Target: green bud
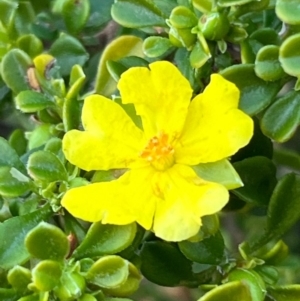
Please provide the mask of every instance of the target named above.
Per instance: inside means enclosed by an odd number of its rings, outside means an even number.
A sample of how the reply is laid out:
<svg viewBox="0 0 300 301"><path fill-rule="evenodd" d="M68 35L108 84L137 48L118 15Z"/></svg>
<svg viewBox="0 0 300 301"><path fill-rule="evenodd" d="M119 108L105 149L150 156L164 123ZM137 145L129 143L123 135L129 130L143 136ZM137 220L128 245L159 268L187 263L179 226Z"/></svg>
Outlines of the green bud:
<svg viewBox="0 0 300 301"><path fill-rule="evenodd" d="M61 278L60 281L59 285L54 288L54 294L62 301L69 301L78 299L83 293L85 290L86 285L84 277L80 275L80 274L76 272L71 272L73 273L64 273Z"/></svg>
<svg viewBox="0 0 300 301"><path fill-rule="evenodd" d="M27 285L31 282L31 274L30 270L27 269L18 265L9 270L7 277L7 279L9 283L12 287L18 291L24 291L27 289Z"/></svg>
<svg viewBox="0 0 300 301"><path fill-rule="evenodd" d="M225 37L229 31L230 27L230 24L228 19L226 15L222 13L216 12L212 12L207 14L202 15L198 23L198 25L203 34L206 39L211 40L219 40Z"/></svg>
<svg viewBox="0 0 300 301"><path fill-rule="evenodd" d="M191 28L197 25L198 20L194 13L191 10L184 6L176 6L172 11L170 16L169 21L172 26L173 27L177 29L184 29Z"/></svg>
<svg viewBox="0 0 300 301"><path fill-rule="evenodd" d="M34 286L40 291L49 291L51 290L58 285L60 278L62 274L62 267L60 263L56 261L50 260L43 260L36 265L32 271L32 278Z"/></svg>

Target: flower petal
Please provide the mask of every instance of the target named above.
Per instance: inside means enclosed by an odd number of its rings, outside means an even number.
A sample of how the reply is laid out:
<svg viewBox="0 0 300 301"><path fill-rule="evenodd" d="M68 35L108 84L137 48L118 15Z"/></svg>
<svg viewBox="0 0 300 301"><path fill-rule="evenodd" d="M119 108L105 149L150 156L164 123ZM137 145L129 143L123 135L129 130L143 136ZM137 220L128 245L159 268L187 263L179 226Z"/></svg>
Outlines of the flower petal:
<svg viewBox="0 0 300 301"><path fill-rule="evenodd" d="M181 241L189 238L197 233L201 225L201 216L213 214L221 210L228 201L229 195L225 187L219 184L205 181L200 179L190 167L177 164L166 172L161 174L160 183L160 189L163 196L164 200L158 203L155 215L153 228L156 235L161 238L168 241Z"/></svg>
<svg viewBox="0 0 300 301"><path fill-rule="evenodd" d="M145 67L137 67L131 68L122 74L118 87L124 104L133 103L135 106L137 114L141 116L145 133L148 139L162 132L168 134L171 140L178 137L183 127L185 121L188 108L192 94L192 90L188 81L173 64L165 61L159 61L149 65L150 70Z"/></svg>
<svg viewBox="0 0 300 301"><path fill-rule="evenodd" d="M146 229L150 229L152 225L157 199L153 193L151 182L154 172L152 168L144 168L128 171L118 179L110 182L106 182L96 183L72 189L68 191L64 196L61 203L71 214L78 218L91 222L101 221L105 223L120 225L128 224L132 222L136 221Z"/></svg>
<svg viewBox="0 0 300 301"><path fill-rule="evenodd" d="M175 148L176 162L189 165L195 165L201 163L214 162L230 156L237 152L238 149L248 144L253 134L253 122L250 117L238 109L239 91L235 85L226 80L218 74L211 75L211 82L202 94L195 97L190 105L185 125L181 136Z"/></svg>
<svg viewBox="0 0 300 301"><path fill-rule="evenodd" d="M93 95L86 98L84 103L82 115L83 125L86 131L82 132L75 130L66 133L63 140L63 150L67 159L73 164L87 171L94 170L103 170L123 168L128 168L134 166L144 166L146 163L139 156L140 151L142 150L145 144L144 140L143 133L133 122L121 107L112 101L100 95Z"/></svg>

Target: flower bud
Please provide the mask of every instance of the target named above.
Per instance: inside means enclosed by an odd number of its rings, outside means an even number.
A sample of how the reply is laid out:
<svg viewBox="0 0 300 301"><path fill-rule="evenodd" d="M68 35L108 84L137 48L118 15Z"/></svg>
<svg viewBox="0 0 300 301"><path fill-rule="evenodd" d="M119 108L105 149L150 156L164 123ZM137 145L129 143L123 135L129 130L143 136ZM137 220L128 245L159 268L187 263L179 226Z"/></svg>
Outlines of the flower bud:
<svg viewBox="0 0 300 301"><path fill-rule="evenodd" d="M202 15L198 23L198 25L203 34L206 39L211 40L219 40L225 37L229 30L230 24L228 19L227 16L221 13L217 12L213 12L206 14Z"/></svg>

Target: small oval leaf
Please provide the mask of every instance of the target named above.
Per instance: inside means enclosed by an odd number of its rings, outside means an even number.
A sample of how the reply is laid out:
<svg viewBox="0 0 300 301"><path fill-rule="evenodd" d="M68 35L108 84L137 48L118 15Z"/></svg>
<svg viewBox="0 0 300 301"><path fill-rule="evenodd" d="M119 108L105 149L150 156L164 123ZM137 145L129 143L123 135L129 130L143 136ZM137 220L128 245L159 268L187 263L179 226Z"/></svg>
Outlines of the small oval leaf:
<svg viewBox="0 0 300 301"><path fill-rule="evenodd" d="M16 102L16 107L25 113L31 113L39 111L54 105L54 102L43 94L35 91L28 90L20 92L15 98Z"/></svg>
<svg viewBox="0 0 300 301"><path fill-rule="evenodd" d="M125 27L130 28L139 28L157 26L166 27L165 18L168 18L158 8L153 1L141 0L121 0L123 1L118 1L112 5L111 13L114 20L118 23Z"/></svg>
<svg viewBox="0 0 300 301"><path fill-rule="evenodd" d="M29 158L27 167L29 175L34 179L47 182L62 181L66 181L68 178L67 172L65 168L59 159L52 153L48 151L37 151L32 154Z"/></svg>
<svg viewBox="0 0 300 301"><path fill-rule="evenodd" d="M129 269L128 271L129 262L118 256L114 255L110 255L101 258L94 263L87 273L86 277L89 282L97 285L103 288L115 288L120 286L125 283L129 275Z"/></svg>
<svg viewBox="0 0 300 301"><path fill-rule="evenodd" d="M141 265L141 271L144 276L150 281L159 285L166 286L175 286L189 284L195 284L194 275L192 271L192 262L187 259L178 249L175 245L162 241L153 241L144 243L140 254L142 262Z"/></svg>
<svg viewBox="0 0 300 301"><path fill-rule="evenodd" d="M70 245L68 240L64 232L59 228L53 225L43 222L40 223L40 224L30 231L27 235L25 239L25 244L27 249L31 255L35 257L40 259L44 259L63 260L68 254L70 249Z"/></svg>
<svg viewBox="0 0 300 301"><path fill-rule="evenodd" d="M275 101L266 111L261 120L261 128L264 134L269 137L279 142L284 142L288 140L292 137L296 130L300 122L300 91L291 91Z"/></svg>
<svg viewBox="0 0 300 301"><path fill-rule="evenodd" d="M11 90L15 93L22 92L20 91L31 89L27 79L27 71L33 64L30 58L24 51L17 49L13 49L7 53L3 58L1 64L1 75L4 81Z"/></svg>
<svg viewBox="0 0 300 301"><path fill-rule="evenodd" d="M234 83L239 89L241 93L241 97L239 105L240 109L250 115L254 115L261 111L269 105L273 100L279 91L282 86L277 82L266 82L261 79L257 77L254 71L254 65L250 64L242 64L229 67L221 71L220 74L230 81Z"/></svg>
<svg viewBox="0 0 300 301"><path fill-rule="evenodd" d="M74 252L72 256L76 258L93 257L104 255L115 254L123 250L129 246L134 239L136 232L136 224L134 223L122 226L105 224L105 225L100 222L92 224L85 238L81 244L77 248Z"/></svg>
<svg viewBox="0 0 300 301"><path fill-rule="evenodd" d="M216 234L209 237L201 241L197 242L183 241L178 243L180 250L189 260L200 263L205 264L216 265L220 264L224 257L224 251L225 247L223 238L220 232L217 232Z"/></svg>

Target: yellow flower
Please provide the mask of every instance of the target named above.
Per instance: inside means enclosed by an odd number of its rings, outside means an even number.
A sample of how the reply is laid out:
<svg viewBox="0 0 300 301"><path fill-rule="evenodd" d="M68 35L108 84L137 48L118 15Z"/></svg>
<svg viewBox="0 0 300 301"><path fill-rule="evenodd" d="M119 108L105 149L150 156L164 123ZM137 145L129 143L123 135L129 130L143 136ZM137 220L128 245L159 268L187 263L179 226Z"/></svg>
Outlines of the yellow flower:
<svg viewBox="0 0 300 301"><path fill-rule="evenodd" d="M202 94L198 95L191 101L192 91L189 83L174 65L165 61L149 64L149 69L144 67L134 67L123 73L118 84L123 104L133 104L137 114L142 118L143 130L137 127L120 105L100 95L92 95L85 99L82 114L82 120L85 131L72 130L66 134L63 140L63 149L67 159L73 164L85 170L129 169L119 179L108 182L96 183L81 187L71 189L63 197L62 204L72 215L87 221L108 223L122 225L136 221L146 229L152 229L157 236L169 241L180 241L195 235L201 226L201 217L219 212L228 201L228 192L225 187L217 183L208 182L198 177L191 166L201 163L214 162L230 156L248 143L253 133L253 120L238 109L239 91L233 84L216 74L211 76L211 81Z"/></svg>

